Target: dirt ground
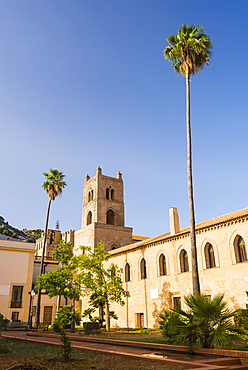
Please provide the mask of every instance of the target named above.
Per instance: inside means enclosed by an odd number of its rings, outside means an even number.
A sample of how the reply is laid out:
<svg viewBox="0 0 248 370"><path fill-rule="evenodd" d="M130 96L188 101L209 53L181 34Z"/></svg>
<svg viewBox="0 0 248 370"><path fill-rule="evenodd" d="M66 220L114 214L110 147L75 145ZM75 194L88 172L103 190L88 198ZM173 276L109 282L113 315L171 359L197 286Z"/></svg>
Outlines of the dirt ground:
<svg viewBox="0 0 248 370"><path fill-rule="evenodd" d="M84 350L73 351L72 359L67 363L64 363L61 356L59 347L51 346L35 343L26 342L26 341L4 339L0 337L0 370L68 370L72 369L79 370L137 370L183 370L189 368L189 366L177 365L144 358L135 358L111 354L106 354ZM160 338L161 334L159 333L144 334L140 333L126 333L112 332L108 333L104 332L99 336L106 338L125 340L152 339Z"/></svg>

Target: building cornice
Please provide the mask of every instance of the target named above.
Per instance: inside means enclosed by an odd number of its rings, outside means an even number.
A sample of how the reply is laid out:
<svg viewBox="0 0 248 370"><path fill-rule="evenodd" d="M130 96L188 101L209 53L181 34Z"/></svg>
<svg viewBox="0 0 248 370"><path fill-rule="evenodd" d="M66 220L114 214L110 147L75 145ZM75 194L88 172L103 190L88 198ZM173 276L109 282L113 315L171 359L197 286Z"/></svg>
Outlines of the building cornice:
<svg viewBox="0 0 248 370"><path fill-rule="evenodd" d="M110 252L112 257L129 253L159 245L167 243L174 241L181 240L189 237L190 233L189 227L181 229L177 234L172 235L169 233L160 235L156 237L150 238L148 240L142 241L132 244L125 246ZM248 208L238 211L203 222L196 225L196 235L199 235L203 233L231 226L235 224L239 224L248 221Z"/></svg>

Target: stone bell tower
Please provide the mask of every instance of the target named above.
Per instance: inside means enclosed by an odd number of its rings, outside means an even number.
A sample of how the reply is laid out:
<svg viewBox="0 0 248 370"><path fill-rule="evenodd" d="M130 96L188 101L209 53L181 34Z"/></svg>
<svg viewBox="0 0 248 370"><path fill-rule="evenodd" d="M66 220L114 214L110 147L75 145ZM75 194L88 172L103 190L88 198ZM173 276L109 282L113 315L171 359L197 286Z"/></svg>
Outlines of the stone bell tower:
<svg viewBox="0 0 248 370"><path fill-rule="evenodd" d="M83 194L82 221L82 228L75 233L75 245L86 245L94 248L100 241L104 242L106 250L112 250L132 243L132 228L124 227L124 203L122 174L119 171L116 178L103 175L101 167L98 167L95 176L90 178L88 174L85 178Z"/></svg>

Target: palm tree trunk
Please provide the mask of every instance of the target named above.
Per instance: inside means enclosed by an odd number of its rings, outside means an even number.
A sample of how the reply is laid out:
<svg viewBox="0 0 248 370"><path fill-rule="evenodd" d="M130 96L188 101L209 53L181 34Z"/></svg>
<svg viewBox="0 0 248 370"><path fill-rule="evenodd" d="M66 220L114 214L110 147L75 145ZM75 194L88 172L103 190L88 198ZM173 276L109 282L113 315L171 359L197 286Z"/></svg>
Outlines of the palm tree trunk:
<svg viewBox="0 0 248 370"><path fill-rule="evenodd" d="M44 274L44 263L45 251L47 236L48 224L50 211L51 203L51 199L49 198L46 216L46 220L44 234L44 240L42 250L42 255L40 269L40 276L43 272ZM41 295L41 290L38 290L37 302L36 307L36 311L35 322L37 326L40 322Z"/></svg>
<svg viewBox="0 0 248 370"><path fill-rule="evenodd" d="M186 73L186 121L187 129L186 127L187 135L187 163L188 185L188 196L190 219L190 233L191 247L192 269L192 289L193 295L200 294L200 287L198 267L197 256L196 240L195 223L194 205L193 192L192 167L192 157L191 136L191 132L190 109L190 75L188 70Z"/></svg>

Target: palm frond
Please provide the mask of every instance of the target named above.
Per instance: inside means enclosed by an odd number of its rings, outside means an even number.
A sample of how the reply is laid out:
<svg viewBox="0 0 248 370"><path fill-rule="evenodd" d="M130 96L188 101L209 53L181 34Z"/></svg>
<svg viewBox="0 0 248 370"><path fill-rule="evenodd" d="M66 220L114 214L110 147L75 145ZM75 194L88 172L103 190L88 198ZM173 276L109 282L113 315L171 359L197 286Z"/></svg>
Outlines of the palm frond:
<svg viewBox="0 0 248 370"><path fill-rule="evenodd" d="M212 46L209 36L204 33L204 27L200 25L195 26L183 24L178 30L177 35L169 35L166 39L169 45L164 49L164 57L169 60L172 64L176 72L181 73L184 77L188 73L190 77L190 75L199 74L199 70L203 68L207 63L208 65L212 54L211 50Z"/></svg>

